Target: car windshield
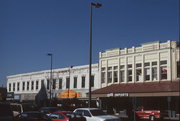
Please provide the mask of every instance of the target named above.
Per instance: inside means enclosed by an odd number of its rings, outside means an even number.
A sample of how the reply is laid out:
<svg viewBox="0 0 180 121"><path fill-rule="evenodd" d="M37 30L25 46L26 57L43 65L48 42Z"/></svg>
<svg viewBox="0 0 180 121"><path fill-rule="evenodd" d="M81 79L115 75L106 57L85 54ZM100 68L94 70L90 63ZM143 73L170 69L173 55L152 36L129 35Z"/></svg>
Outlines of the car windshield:
<svg viewBox="0 0 180 121"><path fill-rule="evenodd" d="M90 111L93 116L104 115L106 114L101 110L90 110Z"/></svg>

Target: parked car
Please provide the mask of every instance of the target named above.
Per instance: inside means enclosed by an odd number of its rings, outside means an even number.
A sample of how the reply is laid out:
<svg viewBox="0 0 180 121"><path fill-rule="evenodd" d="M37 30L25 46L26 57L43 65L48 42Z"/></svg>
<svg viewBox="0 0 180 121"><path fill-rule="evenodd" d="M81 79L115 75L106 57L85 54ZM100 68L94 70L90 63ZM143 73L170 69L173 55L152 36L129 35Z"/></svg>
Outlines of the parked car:
<svg viewBox="0 0 180 121"><path fill-rule="evenodd" d="M4 102L0 102L0 121L13 121L13 117L14 119L13 115L13 111L12 111L9 103Z"/></svg>
<svg viewBox="0 0 180 121"><path fill-rule="evenodd" d="M86 121L86 118L84 117L69 111L61 111L59 112L55 112L50 114L49 117L54 121Z"/></svg>
<svg viewBox="0 0 180 121"><path fill-rule="evenodd" d="M140 108L139 106L135 112L136 115L138 119L150 119L151 121L155 120L156 117L156 119L160 118L160 110L145 110L143 106L140 106Z"/></svg>
<svg viewBox="0 0 180 121"><path fill-rule="evenodd" d="M36 111L33 111L29 112L24 112L18 115L14 118L14 121L52 121L46 114Z"/></svg>
<svg viewBox="0 0 180 121"><path fill-rule="evenodd" d="M101 110L97 108L78 108L74 110L74 113L84 116L86 119L86 121L108 121L106 120L111 121L119 121L121 120L117 117L112 115L107 115Z"/></svg>
<svg viewBox="0 0 180 121"><path fill-rule="evenodd" d="M39 111L47 115L47 116L51 114L53 112L59 111L59 108L57 107L42 107L42 109L41 107Z"/></svg>
<svg viewBox="0 0 180 121"><path fill-rule="evenodd" d="M10 103L11 108L13 112L13 115L14 117L23 112L23 109L22 104L14 103Z"/></svg>

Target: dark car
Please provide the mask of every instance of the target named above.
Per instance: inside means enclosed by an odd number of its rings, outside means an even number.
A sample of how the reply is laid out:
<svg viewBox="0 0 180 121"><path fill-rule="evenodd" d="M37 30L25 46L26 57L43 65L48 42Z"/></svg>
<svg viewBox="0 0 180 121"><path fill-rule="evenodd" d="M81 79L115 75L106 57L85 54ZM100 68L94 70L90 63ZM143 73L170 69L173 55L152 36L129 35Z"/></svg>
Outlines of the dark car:
<svg viewBox="0 0 180 121"><path fill-rule="evenodd" d="M40 108L39 112L40 110L40 112L45 114L48 115L52 113L53 112L59 111L59 108L57 107L44 107Z"/></svg>
<svg viewBox="0 0 180 121"><path fill-rule="evenodd" d="M53 121L45 114L37 111L34 111L30 112L24 112L18 115L14 118L14 121Z"/></svg>
<svg viewBox="0 0 180 121"><path fill-rule="evenodd" d="M0 121L13 121L13 111L12 111L9 103L4 102L0 102Z"/></svg>

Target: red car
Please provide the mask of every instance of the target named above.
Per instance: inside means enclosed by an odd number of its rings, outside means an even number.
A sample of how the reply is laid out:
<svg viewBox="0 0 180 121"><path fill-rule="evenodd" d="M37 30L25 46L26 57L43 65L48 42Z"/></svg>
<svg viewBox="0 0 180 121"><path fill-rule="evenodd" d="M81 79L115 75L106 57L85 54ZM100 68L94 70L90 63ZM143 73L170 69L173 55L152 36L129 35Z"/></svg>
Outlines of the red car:
<svg viewBox="0 0 180 121"><path fill-rule="evenodd" d="M70 121L76 119L81 119L79 120L84 121L85 118L79 115L69 111L58 111L60 112L55 112L50 114L49 117L50 117L52 121Z"/></svg>
<svg viewBox="0 0 180 121"><path fill-rule="evenodd" d="M140 119L149 119L153 121L155 118L160 118L160 110L144 110L144 108L145 107L141 106L137 108L139 109L135 111L136 116Z"/></svg>

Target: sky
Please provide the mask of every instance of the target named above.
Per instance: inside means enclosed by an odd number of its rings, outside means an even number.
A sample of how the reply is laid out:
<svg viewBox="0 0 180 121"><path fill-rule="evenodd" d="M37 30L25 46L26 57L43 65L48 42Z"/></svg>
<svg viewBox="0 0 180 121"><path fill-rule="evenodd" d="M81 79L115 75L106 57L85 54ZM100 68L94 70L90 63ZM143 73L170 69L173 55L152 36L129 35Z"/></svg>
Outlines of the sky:
<svg viewBox="0 0 180 121"><path fill-rule="evenodd" d="M99 57L99 52L114 48L128 48L140 46L143 43L155 41L165 42L168 40L179 41L179 0L0 0L0 86L2 85L6 86L7 78L5 77L12 75L46 70L50 69L50 58L46 53L53 53L53 69L89 64L89 55L90 21L90 2L97 2L102 4L102 8L93 8L93 22L92 26L93 30L93 46L92 63L98 63Z"/></svg>

